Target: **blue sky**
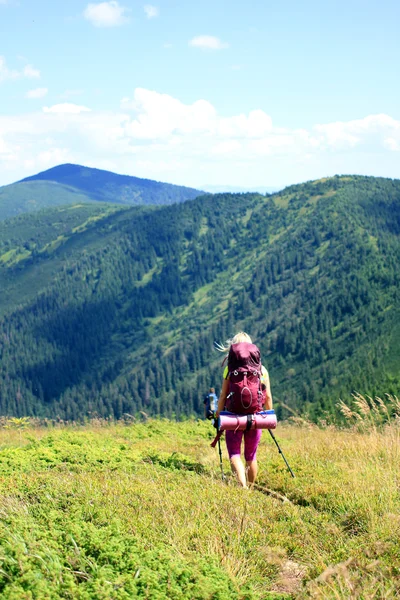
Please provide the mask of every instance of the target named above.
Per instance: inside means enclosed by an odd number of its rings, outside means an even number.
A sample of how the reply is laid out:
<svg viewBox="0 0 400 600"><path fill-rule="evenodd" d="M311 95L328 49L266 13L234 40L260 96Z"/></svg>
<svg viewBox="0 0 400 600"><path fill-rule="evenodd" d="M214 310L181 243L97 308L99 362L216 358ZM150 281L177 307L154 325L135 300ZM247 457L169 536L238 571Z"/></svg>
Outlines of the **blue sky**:
<svg viewBox="0 0 400 600"><path fill-rule="evenodd" d="M195 186L276 187L338 173L356 173L400 178L400 43L399 38L400 2L392 0L274 1L203 0L199 2L171 0L141 2L130 0L106 1L0 0L0 186L63 162L73 162L153 179Z"/></svg>

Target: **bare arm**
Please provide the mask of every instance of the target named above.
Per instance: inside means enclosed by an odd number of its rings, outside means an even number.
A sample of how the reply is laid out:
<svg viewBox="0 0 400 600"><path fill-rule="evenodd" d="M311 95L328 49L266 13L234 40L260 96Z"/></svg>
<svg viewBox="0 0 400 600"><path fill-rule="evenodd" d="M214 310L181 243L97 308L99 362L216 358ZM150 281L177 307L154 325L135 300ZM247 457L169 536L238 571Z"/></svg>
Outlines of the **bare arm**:
<svg viewBox="0 0 400 600"><path fill-rule="evenodd" d="M218 407L216 413L216 414L217 419L220 413L220 412L224 410L227 397L229 390L229 380L225 379L223 379L221 391L218 402Z"/></svg>
<svg viewBox="0 0 400 600"><path fill-rule="evenodd" d="M270 381L268 373L267 373L265 378L264 383L266 387L266 391L265 408L267 410L271 410L273 407L271 390L270 385Z"/></svg>

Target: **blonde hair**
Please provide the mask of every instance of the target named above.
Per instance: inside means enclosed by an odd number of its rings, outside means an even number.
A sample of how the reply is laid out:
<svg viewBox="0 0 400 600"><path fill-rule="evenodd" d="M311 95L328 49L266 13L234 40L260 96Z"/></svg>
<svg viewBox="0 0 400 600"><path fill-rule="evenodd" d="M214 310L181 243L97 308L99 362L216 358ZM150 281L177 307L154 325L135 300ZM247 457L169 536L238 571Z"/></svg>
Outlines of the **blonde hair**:
<svg viewBox="0 0 400 600"><path fill-rule="evenodd" d="M252 340L248 334L242 331L235 334L233 338L228 340L223 344L215 343L215 347L218 351L226 353L229 352L230 346L233 344L235 344L243 342L252 343Z"/></svg>

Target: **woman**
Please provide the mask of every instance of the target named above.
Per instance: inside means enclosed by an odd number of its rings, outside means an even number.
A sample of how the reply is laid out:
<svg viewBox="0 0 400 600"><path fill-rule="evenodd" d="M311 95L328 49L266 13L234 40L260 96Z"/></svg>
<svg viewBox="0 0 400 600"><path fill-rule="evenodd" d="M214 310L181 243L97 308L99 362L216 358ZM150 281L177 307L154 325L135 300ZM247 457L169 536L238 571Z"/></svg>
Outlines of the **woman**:
<svg viewBox="0 0 400 600"><path fill-rule="evenodd" d="M258 471L256 455L261 436L261 429L252 429L247 431L225 431L226 443L232 470L235 474L240 484L247 489L246 472L249 484L254 484ZM230 386L229 381L229 373L228 366L226 366L223 373L223 381L216 414L216 418L225 408ZM265 409L269 410L272 409L272 400L269 376L266 368L262 365L261 380L262 389L265 390ZM218 346L218 350L228 353L230 348L233 344L246 343L252 343L250 336L243 332L239 332L225 346ZM244 436L244 455L246 463L246 468L245 468L240 455L241 449L241 443Z"/></svg>

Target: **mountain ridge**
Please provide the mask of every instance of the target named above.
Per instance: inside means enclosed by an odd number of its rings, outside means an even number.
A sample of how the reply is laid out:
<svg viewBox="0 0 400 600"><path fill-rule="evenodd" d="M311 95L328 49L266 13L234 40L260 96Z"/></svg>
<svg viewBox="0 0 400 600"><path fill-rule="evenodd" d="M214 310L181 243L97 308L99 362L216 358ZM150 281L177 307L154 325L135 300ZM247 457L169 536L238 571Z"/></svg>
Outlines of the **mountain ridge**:
<svg viewBox="0 0 400 600"><path fill-rule="evenodd" d="M273 396L280 416L286 415L284 406L315 419L334 413L336 402L355 390L372 394L397 393L400 381L398 336L400 308L398 297L400 250L400 180L345 176L296 185L270 196L247 194L204 196L178 205L151 207L111 207L96 205L47 211L14 219L0 230L0 287L9 294L1 306L0 339L13 339L4 349L0 375L5 383L0 409L8 414L43 414L76 420L91 411L104 416L141 411L178 417L202 412L202 393L211 383L219 387L221 358L213 352L213 341L222 341L240 329L247 330L259 345L271 374ZM30 245L27 249L27 231L32 231ZM15 400L19 388L21 396L19 404Z"/></svg>
<svg viewBox="0 0 400 600"><path fill-rule="evenodd" d="M7 186L0 187L0 220L44 208L79 202L103 202L127 205L140 205L147 204L164 205L195 198L204 192L192 188L119 174L108 171L66 163L25 178Z"/></svg>

